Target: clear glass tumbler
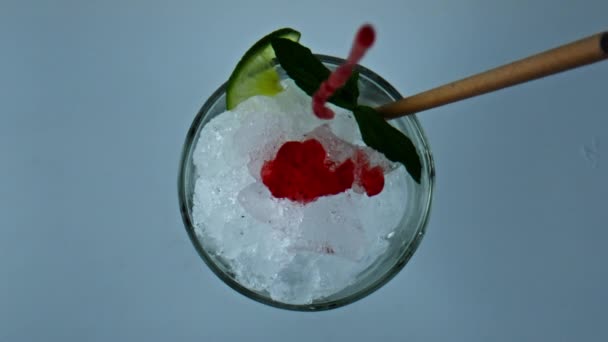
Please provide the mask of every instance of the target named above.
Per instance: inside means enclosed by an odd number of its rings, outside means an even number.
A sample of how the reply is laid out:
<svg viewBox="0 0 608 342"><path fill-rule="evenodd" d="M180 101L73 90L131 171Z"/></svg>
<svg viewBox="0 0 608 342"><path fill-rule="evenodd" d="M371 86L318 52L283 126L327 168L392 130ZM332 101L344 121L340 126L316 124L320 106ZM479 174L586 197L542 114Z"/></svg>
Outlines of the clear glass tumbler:
<svg viewBox="0 0 608 342"><path fill-rule="evenodd" d="M391 235L387 251L371 265L358 275L351 285L333 295L302 305L279 302L272 299L268 293L251 290L239 283L232 274L230 268L206 248L205 240L196 233L192 220L193 197L196 173L192 160L193 152L202 128L213 118L226 110L225 104L226 84L222 84L208 99L196 116L188 132L183 149L180 164L178 186L179 201L181 213L186 230L196 250L206 264L219 278L236 291L256 301L279 308L302 311L317 311L335 308L349 304L368 295L385 284L401 270L409 260L421 242L429 217L431 205L435 171L431 150L421 127L414 114L390 122L409 137L416 147L422 163L422 177L419 185L410 178L406 189L407 199L405 213ZM357 66L360 73L359 86L360 92L359 103L373 107L402 98L399 92L385 80L372 71L364 67ZM322 55L316 55L331 70L344 62L343 59ZM281 67L276 65L282 79L287 77Z"/></svg>

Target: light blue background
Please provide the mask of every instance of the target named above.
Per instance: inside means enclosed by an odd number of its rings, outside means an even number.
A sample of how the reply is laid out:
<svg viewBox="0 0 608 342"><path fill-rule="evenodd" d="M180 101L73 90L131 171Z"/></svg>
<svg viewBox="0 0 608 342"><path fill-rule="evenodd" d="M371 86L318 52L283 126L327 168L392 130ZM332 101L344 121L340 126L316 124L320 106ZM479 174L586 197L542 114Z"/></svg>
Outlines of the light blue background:
<svg viewBox="0 0 608 342"><path fill-rule="evenodd" d="M419 116L433 148L437 169L436 195L428 234L413 259L393 281L372 295L345 308L315 314L284 311L253 302L228 288L205 267L188 240L178 211L176 183L179 156L188 126L205 99L225 80L244 51L263 34L286 25L302 31L302 41L316 52L345 56L356 27L367 20L377 27L379 41L362 63L382 75L404 93L415 93L608 28L608 2L551 0L525 1L440 0L410 1L216 1L42 1L0 0L0 341L418 341L608 341L608 203L607 62L427 112Z"/></svg>

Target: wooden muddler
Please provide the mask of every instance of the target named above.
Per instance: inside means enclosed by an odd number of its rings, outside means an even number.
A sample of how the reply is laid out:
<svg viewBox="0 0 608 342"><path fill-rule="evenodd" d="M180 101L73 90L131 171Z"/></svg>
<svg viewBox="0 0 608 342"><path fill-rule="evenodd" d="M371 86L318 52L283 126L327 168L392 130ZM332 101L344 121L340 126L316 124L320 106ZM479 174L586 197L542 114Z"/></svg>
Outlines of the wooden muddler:
<svg viewBox="0 0 608 342"><path fill-rule="evenodd" d="M386 118L394 118L411 114L490 92L550 75L599 61L608 58L608 32L603 32L514 62L439 87L380 106L376 109Z"/></svg>

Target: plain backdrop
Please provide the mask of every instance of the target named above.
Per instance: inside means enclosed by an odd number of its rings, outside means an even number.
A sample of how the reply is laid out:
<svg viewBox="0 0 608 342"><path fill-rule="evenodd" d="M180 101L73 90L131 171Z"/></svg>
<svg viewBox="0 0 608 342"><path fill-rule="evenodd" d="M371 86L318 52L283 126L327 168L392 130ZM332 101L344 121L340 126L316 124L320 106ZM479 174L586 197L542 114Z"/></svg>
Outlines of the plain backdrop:
<svg viewBox="0 0 608 342"><path fill-rule="evenodd" d="M345 56L358 25L370 21L378 30L378 42L362 62L409 95L608 28L607 0L568 1L564 0L276 1L0 0L0 341L520 341L608 341L608 207L608 106L608 61L420 114L419 118L430 141L437 167L437 185L428 233L412 260L394 280L368 297L344 308L320 313L298 313L268 307L248 299L223 284L203 263L188 240L178 211L177 188L178 159L188 127L204 100L226 79L245 50L261 36L285 25L302 31L302 42L318 53Z"/></svg>

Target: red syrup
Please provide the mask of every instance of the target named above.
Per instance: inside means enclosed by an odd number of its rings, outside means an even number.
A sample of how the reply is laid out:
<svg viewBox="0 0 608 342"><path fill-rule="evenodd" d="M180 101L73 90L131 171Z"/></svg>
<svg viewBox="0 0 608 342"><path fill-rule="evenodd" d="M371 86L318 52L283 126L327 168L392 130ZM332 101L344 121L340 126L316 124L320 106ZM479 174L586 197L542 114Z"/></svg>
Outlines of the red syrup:
<svg viewBox="0 0 608 342"><path fill-rule="evenodd" d="M363 151L357 151L353 158L346 160L339 164L329 159L326 151L322 144L316 139L309 139L304 141L288 141L281 146L273 160L266 161L261 170L262 181L268 188L273 196L277 198L284 198L304 204L312 202L322 196L336 195L356 186L363 189L368 196L374 196L381 192L384 186L384 176L383 169L379 166L371 167L367 157Z"/></svg>

